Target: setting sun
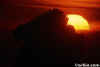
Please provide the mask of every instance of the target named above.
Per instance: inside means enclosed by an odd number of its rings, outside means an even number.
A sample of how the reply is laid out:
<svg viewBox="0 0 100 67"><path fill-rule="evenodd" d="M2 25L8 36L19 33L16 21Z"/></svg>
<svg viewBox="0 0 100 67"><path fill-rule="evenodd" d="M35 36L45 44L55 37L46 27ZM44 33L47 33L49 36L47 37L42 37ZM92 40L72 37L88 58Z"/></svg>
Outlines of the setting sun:
<svg viewBox="0 0 100 67"><path fill-rule="evenodd" d="M81 16L79 15L69 14L68 16L67 14L68 20L68 25L72 25L75 29L77 31L87 31L91 28L90 27L87 20Z"/></svg>

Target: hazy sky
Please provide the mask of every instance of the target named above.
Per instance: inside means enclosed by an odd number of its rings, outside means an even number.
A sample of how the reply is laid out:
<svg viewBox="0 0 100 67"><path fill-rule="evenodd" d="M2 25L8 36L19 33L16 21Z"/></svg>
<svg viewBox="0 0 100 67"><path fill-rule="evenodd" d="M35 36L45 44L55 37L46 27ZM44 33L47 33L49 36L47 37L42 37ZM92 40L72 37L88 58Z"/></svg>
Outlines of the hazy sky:
<svg viewBox="0 0 100 67"><path fill-rule="evenodd" d="M7 1L6 3L9 3L15 5L15 4L18 5L24 4L25 5L30 5L39 4L50 5L54 5L65 6L78 7L99 7L100 9L100 0L3 0L4 2Z"/></svg>
<svg viewBox="0 0 100 67"><path fill-rule="evenodd" d="M54 6L58 7L59 6L64 7L62 6L66 7L93 7L100 8L100 0L0 0L0 10L1 8L0 13L0 29L8 29L8 27L11 28L15 27L19 24L22 24L26 22L31 18L35 18L33 17L37 16L43 12L45 11L43 9L29 8L19 7L15 8L15 6L33 6L31 7L35 6L35 8L38 4L40 8L41 5L45 5L42 7L47 6ZM93 21L93 23L96 19L96 21L99 20L100 20L100 9L91 9L85 10L84 8L80 9L80 8L78 9L74 8L72 9L68 8L66 12L74 13L83 14L81 15L87 18L87 19Z"/></svg>

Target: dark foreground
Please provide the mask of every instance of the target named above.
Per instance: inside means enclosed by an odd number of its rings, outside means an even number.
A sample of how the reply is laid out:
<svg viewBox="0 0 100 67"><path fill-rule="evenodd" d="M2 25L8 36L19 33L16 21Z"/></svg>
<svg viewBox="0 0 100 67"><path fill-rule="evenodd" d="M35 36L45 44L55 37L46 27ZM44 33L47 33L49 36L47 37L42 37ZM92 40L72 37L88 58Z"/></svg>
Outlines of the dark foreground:
<svg viewBox="0 0 100 67"><path fill-rule="evenodd" d="M100 36L99 34L100 32L96 32L92 34L85 34L87 35L81 34L76 34L74 29L72 26L68 26L66 25L68 20L67 17L65 20L65 16L63 12L57 9L53 9L55 10L50 10L28 23L23 25L21 25L14 30L10 31L10 33L8 32L4 32L7 34L5 34L7 38L8 39L3 40L4 36L0 36L2 37L0 42L1 44L4 43L3 47L2 45L1 48L1 57L2 61L1 65L8 64L8 66L12 66L13 67L22 65L27 65L44 64L68 64L73 65L76 63L98 63L99 65L100 61L99 58L100 56L99 51L100 51L99 47L100 49L99 43L100 45ZM5 46L7 46L8 47L4 49ZM7 43L9 44L11 45L7 45ZM5 33L0 33L3 34ZM8 53L7 51L8 49ZM14 44L16 45L13 45ZM5 62L6 61L8 62Z"/></svg>

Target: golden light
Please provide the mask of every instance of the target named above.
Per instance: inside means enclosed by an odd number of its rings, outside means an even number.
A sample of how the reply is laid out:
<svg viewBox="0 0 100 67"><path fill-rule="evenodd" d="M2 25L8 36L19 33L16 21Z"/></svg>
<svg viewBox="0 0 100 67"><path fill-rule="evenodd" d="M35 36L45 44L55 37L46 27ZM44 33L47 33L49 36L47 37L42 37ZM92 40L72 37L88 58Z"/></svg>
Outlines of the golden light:
<svg viewBox="0 0 100 67"><path fill-rule="evenodd" d="M72 25L75 29L77 32L85 31L89 31L90 29L90 27L87 20L81 16L80 15L76 15L71 14L67 15L68 19L68 24L66 25Z"/></svg>

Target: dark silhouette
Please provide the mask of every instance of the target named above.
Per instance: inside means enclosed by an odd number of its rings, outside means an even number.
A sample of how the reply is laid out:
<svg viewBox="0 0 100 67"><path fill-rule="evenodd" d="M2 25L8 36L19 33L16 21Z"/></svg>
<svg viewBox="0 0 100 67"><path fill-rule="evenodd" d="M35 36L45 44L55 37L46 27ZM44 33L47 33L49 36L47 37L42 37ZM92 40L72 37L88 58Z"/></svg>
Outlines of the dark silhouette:
<svg viewBox="0 0 100 67"><path fill-rule="evenodd" d="M83 60L80 60L84 53L81 52L85 52L81 50L83 50L84 39L80 34L80 36L75 34L74 28L71 26L67 26L68 17L67 19L66 17L62 11L57 9L52 9L54 10L50 10L42 15L38 17L36 18L38 19L33 20L27 24L24 25L20 25L14 32L15 39L18 40L16 41L22 40L24 41L24 45L19 49L18 56L22 57L21 58L17 58L17 62L21 63L21 65L24 59L25 61L23 62L27 63L29 62L31 64L74 64L75 62L79 62L79 63Z"/></svg>

